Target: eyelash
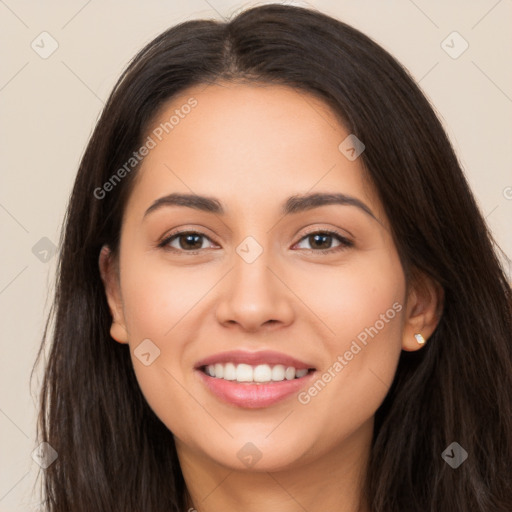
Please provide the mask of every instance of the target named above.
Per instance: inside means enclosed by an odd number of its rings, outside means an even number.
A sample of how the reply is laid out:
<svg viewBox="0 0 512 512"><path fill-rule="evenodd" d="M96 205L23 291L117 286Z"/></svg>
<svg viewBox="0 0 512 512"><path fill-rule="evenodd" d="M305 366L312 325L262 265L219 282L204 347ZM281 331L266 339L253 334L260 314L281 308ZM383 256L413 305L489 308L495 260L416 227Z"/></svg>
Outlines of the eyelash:
<svg viewBox="0 0 512 512"><path fill-rule="evenodd" d="M310 252L325 254L333 253L344 250L353 246L354 244L340 233L333 230L320 230L316 229L306 233L304 235L297 243L315 234L320 234L334 237L341 243L338 247L327 249L304 249ZM158 245L158 247L170 252L192 255L196 255L205 249L193 251L186 251L182 249L177 249L169 246L168 244L174 239L183 234L196 235L206 238L213 243L213 241L205 234L197 231L189 230L181 230L172 233L161 241Z"/></svg>

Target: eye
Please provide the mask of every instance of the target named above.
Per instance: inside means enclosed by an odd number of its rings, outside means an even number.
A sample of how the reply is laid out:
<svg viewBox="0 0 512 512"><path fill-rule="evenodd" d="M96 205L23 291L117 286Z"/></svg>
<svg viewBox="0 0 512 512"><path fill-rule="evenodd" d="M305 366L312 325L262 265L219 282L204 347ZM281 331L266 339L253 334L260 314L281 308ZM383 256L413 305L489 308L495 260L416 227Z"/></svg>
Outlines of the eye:
<svg viewBox="0 0 512 512"><path fill-rule="evenodd" d="M311 248L306 250L323 253L330 253L339 251L353 246L353 242L349 240L336 231L324 230L320 231L314 231L309 233L299 241L299 245L302 241L306 241L310 244ZM333 248L332 244L334 238L339 244Z"/></svg>
<svg viewBox="0 0 512 512"><path fill-rule="evenodd" d="M171 234L159 243L159 247L178 252L186 252L190 254L196 254L198 251L203 249L203 239L212 240L203 233L192 231L180 231Z"/></svg>
<svg viewBox="0 0 512 512"><path fill-rule="evenodd" d="M305 241L310 243L311 248L305 250L324 254L336 252L354 246L352 242L338 232L329 230L317 230L306 234L296 245L299 245ZM215 245L208 236L200 232L184 230L172 233L159 243L158 247L174 252L191 254L193 255L197 254L204 249L203 244L204 240L208 240ZM338 246L332 247L333 240L338 242Z"/></svg>

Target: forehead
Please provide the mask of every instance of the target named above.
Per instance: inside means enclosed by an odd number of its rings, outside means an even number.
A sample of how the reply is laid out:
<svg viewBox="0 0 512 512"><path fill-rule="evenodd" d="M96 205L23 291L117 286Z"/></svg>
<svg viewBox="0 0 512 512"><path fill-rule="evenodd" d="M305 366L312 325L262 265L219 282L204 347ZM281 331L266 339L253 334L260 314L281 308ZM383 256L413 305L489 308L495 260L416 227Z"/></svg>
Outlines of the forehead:
<svg viewBox="0 0 512 512"><path fill-rule="evenodd" d="M311 94L288 86L278 85L221 82L213 84L200 84L185 90L162 106L150 125L143 140L153 140L152 148L145 157L139 170L132 195L134 200L148 204L157 197L175 191L218 196L237 204L271 207L280 197L316 191L350 193L373 204L373 210L382 218L380 206L359 159L350 161L340 149L340 145L350 134L327 104Z"/></svg>

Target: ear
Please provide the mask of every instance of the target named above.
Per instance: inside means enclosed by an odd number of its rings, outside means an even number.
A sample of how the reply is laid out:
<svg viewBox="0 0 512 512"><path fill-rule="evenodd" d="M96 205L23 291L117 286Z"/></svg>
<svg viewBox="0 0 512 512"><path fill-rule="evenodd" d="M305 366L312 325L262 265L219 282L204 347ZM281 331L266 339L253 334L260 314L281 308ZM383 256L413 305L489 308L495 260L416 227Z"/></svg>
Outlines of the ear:
<svg viewBox="0 0 512 512"><path fill-rule="evenodd" d="M415 334L421 334L426 342L436 328L441 317L444 305L444 289L440 286L438 282L423 273L415 273L411 280L407 295L407 303L404 320L402 340L402 349L406 351L414 351L420 349L423 345L416 340Z"/></svg>
<svg viewBox="0 0 512 512"><path fill-rule="evenodd" d="M104 245L100 251L99 262L99 267L106 294L107 299L112 317L112 322L110 332L112 338L121 343L128 343L128 334L125 323L124 314L120 290L120 284L118 267L109 247Z"/></svg>

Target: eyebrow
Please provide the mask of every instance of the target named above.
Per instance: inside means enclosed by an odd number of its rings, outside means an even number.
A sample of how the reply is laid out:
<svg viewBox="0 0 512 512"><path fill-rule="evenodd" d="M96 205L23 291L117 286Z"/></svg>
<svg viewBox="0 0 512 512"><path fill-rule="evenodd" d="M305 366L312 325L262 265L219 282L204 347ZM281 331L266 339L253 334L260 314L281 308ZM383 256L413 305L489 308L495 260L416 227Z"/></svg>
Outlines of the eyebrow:
<svg viewBox="0 0 512 512"><path fill-rule="evenodd" d="M281 214L284 216L298 213L326 205L342 205L355 206L376 220L376 217L368 206L360 200L352 196L339 193L312 193L310 194L290 196L281 206ZM220 201L212 197L190 194L171 193L154 201L144 214L144 218L151 213L165 206L179 206L186 207L219 215L225 215L225 211Z"/></svg>

